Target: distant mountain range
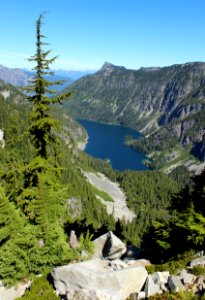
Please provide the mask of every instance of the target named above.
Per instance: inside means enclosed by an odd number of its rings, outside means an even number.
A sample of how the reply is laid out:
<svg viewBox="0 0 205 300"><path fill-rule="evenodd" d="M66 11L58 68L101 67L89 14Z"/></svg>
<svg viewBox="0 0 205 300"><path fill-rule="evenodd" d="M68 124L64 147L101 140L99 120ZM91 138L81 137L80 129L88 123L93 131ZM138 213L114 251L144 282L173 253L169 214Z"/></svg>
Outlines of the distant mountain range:
<svg viewBox="0 0 205 300"><path fill-rule="evenodd" d="M17 68L8 68L2 65L0 65L0 79L6 82L16 86L26 86L33 75L33 72L25 69ZM59 86L54 86L55 89L59 91L63 90L63 89L76 80L86 75L95 72L90 70L84 71L61 70L57 70L55 71L54 72L54 76L50 77L51 76L47 77L52 81L65 80L65 84L64 82L63 85Z"/></svg>
<svg viewBox="0 0 205 300"><path fill-rule="evenodd" d="M100 121L110 123L120 124L131 127L146 134L146 138L140 141L129 141L133 148L137 148L149 155L152 156L160 167L171 165L175 167L181 164L188 164L195 157L203 161L205 160L205 63L200 62L175 65L161 68L142 68L138 70L129 70L123 67L119 67L109 63L105 63L99 71L92 75L86 76L76 81L67 88L69 90L74 90L75 92L71 100L65 104L74 117Z"/></svg>

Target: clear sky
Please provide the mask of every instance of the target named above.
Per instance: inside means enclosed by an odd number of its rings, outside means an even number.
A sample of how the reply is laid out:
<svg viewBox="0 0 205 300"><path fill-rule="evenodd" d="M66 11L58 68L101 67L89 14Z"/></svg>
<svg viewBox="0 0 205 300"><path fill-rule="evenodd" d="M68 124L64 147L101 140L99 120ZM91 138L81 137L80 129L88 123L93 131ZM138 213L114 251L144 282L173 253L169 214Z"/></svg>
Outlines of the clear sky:
<svg viewBox="0 0 205 300"><path fill-rule="evenodd" d="M35 53L35 23L40 13L44 11L48 12L45 17L42 31L50 45L47 49L53 49L52 55L60 55L59 59L53 67L57 69L98 69L106 61L114 64L136 69L142 66L164 66L192 61L205 61L205 0L5 0L1 0L0 7L0 37L1 41L0 54L0 63L8 67L19 67L28 68L32 67L25 59Z"/></svg>

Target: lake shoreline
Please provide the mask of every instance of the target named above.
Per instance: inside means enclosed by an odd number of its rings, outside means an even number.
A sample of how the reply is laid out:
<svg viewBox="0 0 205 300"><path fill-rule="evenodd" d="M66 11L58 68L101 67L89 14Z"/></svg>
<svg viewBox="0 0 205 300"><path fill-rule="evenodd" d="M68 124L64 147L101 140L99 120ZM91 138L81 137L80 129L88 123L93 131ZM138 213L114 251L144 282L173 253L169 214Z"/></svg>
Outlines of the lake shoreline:
<svg viewBox="0 0 205 300"><path fill-rule="evenodd" d="M134 139L140 139L143 135L139 132L133 129L119 124L115 124L100 122L93 120L78 119L77 121L83 126L86 131L88 135L88 139L83 143L82 143L77 147L81 150L96 158L103 159L108 159L111 163L112 168L120 171L127 170L149 170L149 167L143 162L149 160L142 152L133 150L130 146L126 145L125 140L126 136L130 135Z"/></svg>

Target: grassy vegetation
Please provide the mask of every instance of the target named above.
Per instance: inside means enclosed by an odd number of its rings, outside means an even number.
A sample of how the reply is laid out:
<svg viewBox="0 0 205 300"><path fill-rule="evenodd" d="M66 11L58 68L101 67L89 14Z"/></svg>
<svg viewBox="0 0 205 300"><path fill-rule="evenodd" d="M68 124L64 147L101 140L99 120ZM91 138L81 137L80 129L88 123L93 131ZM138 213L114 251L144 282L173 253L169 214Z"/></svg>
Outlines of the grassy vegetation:
<svg viewBox="0 0 205 300"><path fill-rule="evenodd" d="M107 193L104 191L97 188L93 186L93 189L96 195L103 199L104 201L108 202L112 202L114 201L112 197Z"/></svg>
<svg viewBox="0 0 205 300"><path fill-rule="evenodd" d="M54 290L52 285L50 284L45 275L43 276L42 276L35 278L30 287L25 293L22 297L15 299L18 300L59 300L59 298L56 294Z"/></svg>
<svg viewBox="0 0 205 300"><path fill-rule="evenodd" d="M174 292L174 293L168 292L161 294L157 294L148 298L151 300L195 300L204 299L202 298L197 296L197 295L190 291L182 291L178 292Z"/></svg>

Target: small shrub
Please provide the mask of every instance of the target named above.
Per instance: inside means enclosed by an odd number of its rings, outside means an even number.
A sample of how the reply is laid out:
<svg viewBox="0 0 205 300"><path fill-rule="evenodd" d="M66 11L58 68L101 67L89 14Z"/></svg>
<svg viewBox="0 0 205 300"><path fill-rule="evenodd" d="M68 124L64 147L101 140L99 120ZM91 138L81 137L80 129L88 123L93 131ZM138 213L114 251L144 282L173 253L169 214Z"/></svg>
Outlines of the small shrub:
<svg viewBox="0 0 205 300"><path fill-rule="evenodd" d="M78 251L80 251L80 253L85 252L86 256L83 258L87 259L92 256L92 255L94 252L94 245L92 241L91 242L93 235L89 233L89 229L86 234L81 234L79 240L80 243L79 244Z"/></svg>
<svg viewBox="0 0 205 300"><path fill-rule="evenodd" d="M23 296L19 298L15 299L18 300L59 300L59 299L55 293L52 286L49 283L45 276L41 276L43 277L39 277L34 280L29 290L27 290Z"/></svg>
<svg viewBox="0 0 205 300"><path fill-rule="evenodd" d="M204 275L205 275L205 267L199 266L195 266L197 267L192 267L194 268L190 269L190 273L192 273L192 274L197 276Z"/></svg>

